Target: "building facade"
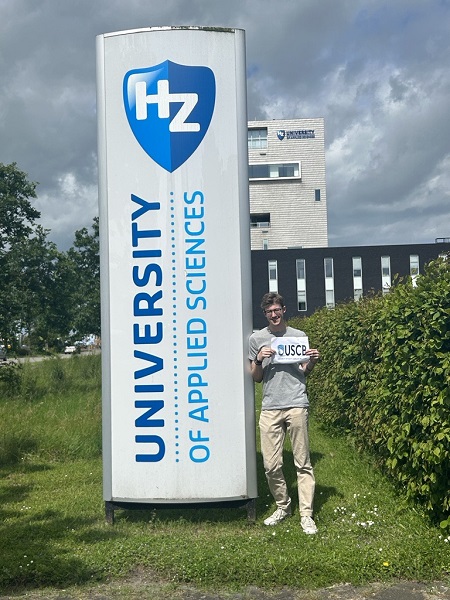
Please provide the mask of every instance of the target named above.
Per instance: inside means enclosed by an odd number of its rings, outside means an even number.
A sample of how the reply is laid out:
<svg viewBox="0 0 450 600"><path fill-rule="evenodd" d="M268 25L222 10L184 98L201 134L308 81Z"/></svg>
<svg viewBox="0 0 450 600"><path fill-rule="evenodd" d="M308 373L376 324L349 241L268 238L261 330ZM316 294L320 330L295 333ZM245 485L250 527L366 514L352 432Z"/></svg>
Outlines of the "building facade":
<svg viewBox="0 0 450 600"><path fill-rule="evenodd" d="M423 271L426 264L441 255L445 257L450 251L450 242L428 244L342 247L263 250L252 251L253 326L256 330L263 327L268 323L259 306L262 296L269 291L279 292L285 298L287 319L300 316L309 316L318 309L326 306L332 309L336 304L351 300L356 300L372 291L387 293L396 277L412 276L413 280Z"/></svg>
<svg viewBox="0 0 450 600"><path fill-rule="evenodd" d="M271 250L276 249L326 247L328 243L326 183L324 137L324 118L309 119L278 120L266 121L252 121L248 123L249 179L251 223L251 250Z"/></svg>

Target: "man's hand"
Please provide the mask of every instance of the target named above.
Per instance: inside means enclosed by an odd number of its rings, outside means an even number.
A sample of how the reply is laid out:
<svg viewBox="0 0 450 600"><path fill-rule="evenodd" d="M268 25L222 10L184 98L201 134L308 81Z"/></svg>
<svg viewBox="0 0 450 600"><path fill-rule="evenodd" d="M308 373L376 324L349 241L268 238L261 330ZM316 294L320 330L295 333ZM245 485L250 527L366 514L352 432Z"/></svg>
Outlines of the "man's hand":
<svg viewBox="0 0 450 600"><path fill-rule="evenodd" d="M269 358L276 352L271 347L267 346L262 346L259 350L255 358L251 363L251 371L252 377L254 381L260 383L263 379L263 370L262 363L265 358Z"/></svg>
<svg viewBox="0 0 450 600"><path fill-rule="evenodd" d="M275 354L275 350L268 346L263 346L259 351L256 357L256 361L262 362L265 358L269 358Z"/></svg>
<svg viewBox="0 0 450 600"><path fill-rule="evenodd" d="M301 366L306 374L310 373L313 369L315 365L318 361L320 357L319 351L316 349L311 349L311 348L305 352L305 355L309 356L309 360L307 363L303 363Z"/></svg>
<svg viewBox="0 0 450 600"><path fill-rule="evenodd" d="M309 356L311 361L314 363L315 363L319 360L320 356L319 351L316 349L311 349L311 348L305 352L305 355Z"/></svg>

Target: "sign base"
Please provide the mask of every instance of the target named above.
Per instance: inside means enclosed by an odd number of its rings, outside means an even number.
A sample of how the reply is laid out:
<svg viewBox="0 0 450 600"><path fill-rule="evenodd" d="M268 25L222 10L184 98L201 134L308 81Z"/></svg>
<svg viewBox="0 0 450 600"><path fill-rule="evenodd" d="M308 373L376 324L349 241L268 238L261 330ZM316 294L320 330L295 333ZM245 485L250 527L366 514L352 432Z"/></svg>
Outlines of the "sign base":
<svg viewBox="0 0 450 600"><path fill-rule="evenodd" d="M243 499L241 500L210 502L203 503L167 504L159 504L139 503L121 502L105 501L105 512L106 522L110 525L114 525L114 512L119 509L132 510L172 509L188 509L192 508L196 509L205 508L238 508L245 507L247 512L247 523L254 524L256 520L256 499Z"/></svg>

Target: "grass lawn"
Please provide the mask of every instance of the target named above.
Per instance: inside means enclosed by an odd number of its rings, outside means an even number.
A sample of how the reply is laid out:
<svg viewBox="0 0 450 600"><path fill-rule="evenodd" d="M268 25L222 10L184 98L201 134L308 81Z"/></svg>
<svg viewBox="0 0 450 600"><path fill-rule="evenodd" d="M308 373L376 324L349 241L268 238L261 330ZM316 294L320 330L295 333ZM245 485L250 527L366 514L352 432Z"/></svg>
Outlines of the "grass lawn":
<svg viewBox="0 0 450 600"><path fill-rule="evenodd" d="M116 511L115 526L106 525L102 495L102 469L100 451L100 357L74 357L65 361L50 361L27 367L31 372L21 376L16 392L10 386L5 398L0 395L0 590L30 590L45 586L61 588L89 585L123 577L142 569L156 579L164 580L168 586L189 582L203 589L240 590L250 585L272 590L285 586L299 589L312 589L344 582L358 584L399 578L424 581L447 580L450 569L450 537L429 523L421 511L406 504L390 483L373 468L370 459L357 453L345 439L328 437L312 419L310 432L312 455L317 482L315 512L319 533L313 537L303 534L299 525L295 476L290 447L286 446L285 473L295 499L293 517L274 528L263 526L263 519L275 509L264 479L261 457L258 452L259 493L256 524L248 524L245 509L164 509L141 511ZM258 385L257 405L260 401L260 389ZM34 387L25 382L32 379Z"/></svg>

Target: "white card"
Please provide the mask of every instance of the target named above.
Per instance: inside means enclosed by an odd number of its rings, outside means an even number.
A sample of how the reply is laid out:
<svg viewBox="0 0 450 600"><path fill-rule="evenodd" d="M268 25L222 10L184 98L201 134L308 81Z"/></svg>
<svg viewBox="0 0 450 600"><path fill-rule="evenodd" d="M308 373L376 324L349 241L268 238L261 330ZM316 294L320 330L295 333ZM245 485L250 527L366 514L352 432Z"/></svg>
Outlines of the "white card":
<svg viewBox="0 0 450 600"><path fill-rule="evenodd" d="M272 339L271 348L275 350L275 353L272 358L272 362L277 364L302 363L309 361L309 356L305 354L308 349L309 351L309 342L308 337L276 337Z"/></svg>

